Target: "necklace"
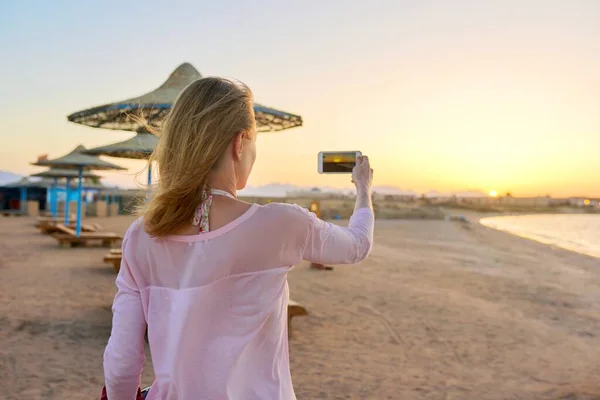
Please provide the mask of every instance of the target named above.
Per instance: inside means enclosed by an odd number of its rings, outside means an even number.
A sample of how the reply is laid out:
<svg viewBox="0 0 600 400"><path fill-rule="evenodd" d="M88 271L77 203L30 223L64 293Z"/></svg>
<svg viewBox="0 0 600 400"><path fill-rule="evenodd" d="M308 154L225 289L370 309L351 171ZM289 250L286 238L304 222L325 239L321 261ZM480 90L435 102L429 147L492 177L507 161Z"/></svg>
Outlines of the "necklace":
<svg viewBox="0 0 600 400"><path fill-rule="evenodd" d="M236 198L235 196L230 193L229 192L217 189L210 189L210 194L215 195L219 195L223 196L228 197L235 200Z"/></svg>
<svg viewBox="0 0 600 400"><path fill-rule="evenodd" d="M209 232L209 223L208 216L214 195L219 195L227 197L236 200L236 197L229 192L218 189L208 189L203 192L202 201L199 207L193 220L192 225L199 227L199 233Z"/></svg>

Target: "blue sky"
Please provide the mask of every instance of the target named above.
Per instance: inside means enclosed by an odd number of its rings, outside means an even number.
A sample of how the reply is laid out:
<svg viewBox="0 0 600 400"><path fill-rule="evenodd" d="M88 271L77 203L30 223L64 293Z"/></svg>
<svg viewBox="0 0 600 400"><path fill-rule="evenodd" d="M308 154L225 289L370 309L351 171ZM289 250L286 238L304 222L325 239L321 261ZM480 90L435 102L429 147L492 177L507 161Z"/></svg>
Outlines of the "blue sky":
<svg viewBox="0 0 600 400"><path fill-rule="evenodd" d="M215 1L118 1L89 2L75 1L0 1L0 133L4 145L0 152L0 169L28 173L40 170L27 164L41 154L62 155L81 143L89 147L126 139L130 133L92 129L67 122L66 115L77 110L142 94L160 85L177 65L188 60L204 75L219 75L238 78L253 88L257 102L303 115L305 127L259 137L259 158L250 184L258 185L276 181L310 185L346 186L347 178L317 175L316 154L322 150L358 149L370 155L377 172L375 183L419 190L499 190L517 194L600 195L600 160L596 148L600 128L600 1L586 1L358 1L350 0L333 2ZM130 168L126 173L108 176L109 181L131 187L134 174L143 168L143 162L112 160Z"/></svg>

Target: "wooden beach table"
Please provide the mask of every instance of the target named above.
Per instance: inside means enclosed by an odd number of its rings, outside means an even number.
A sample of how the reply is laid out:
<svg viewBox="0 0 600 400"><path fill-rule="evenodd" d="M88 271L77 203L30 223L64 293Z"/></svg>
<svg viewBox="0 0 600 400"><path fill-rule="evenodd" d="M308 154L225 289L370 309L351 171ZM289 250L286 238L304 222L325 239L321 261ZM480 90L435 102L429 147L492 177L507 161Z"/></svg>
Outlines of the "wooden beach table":
<svg viewBox="0 0 600 400"><path fill-rule="evenodd" d="M86 245L92 242L100 242L103 247L112 247L117 243L121 241L123 237L111 232L84 232L77 236L75 231L61 224L56 225L61 231L51 235L59 242L60 247L73 247L79 245Z"/></svg>
<svg viewBox="0 0 600 400"><path fill-rule="evenodd" d="M106 263L112 264L114 271L118 274L120 270L120 267L122 258L122 254L120 248L117 253L116 251L118 249L114 249L104 256L103 261ZM115 252L112 251L115 250Z"/></svg>

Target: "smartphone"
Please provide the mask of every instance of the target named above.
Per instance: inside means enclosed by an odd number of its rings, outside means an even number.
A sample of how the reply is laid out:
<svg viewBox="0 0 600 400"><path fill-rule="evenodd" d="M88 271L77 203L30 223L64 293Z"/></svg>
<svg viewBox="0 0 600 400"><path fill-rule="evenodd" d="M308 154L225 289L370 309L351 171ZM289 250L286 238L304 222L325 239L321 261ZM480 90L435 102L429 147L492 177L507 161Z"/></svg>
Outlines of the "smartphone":
<svg viewBox="0 0 600 400"><path fill-rule="evenodd" d="M343 152L320 152L318 155L318 170L320 174L328 173L351 173L359 157L363 154L359 151L347 151Z"/></svg>

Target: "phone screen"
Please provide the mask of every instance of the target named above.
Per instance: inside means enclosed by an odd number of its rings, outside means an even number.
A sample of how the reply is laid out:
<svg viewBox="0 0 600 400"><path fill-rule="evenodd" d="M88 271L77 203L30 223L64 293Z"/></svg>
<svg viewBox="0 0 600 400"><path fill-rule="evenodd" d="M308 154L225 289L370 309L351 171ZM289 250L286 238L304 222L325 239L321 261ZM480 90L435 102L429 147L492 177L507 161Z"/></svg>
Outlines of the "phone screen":
<svg viewBox="0 0 600 400"><path fill-rule="evenodd" d="M322 173L351 173L353 169L356 164L357 157L361 153L353 152L322 152Z"/></svg>

